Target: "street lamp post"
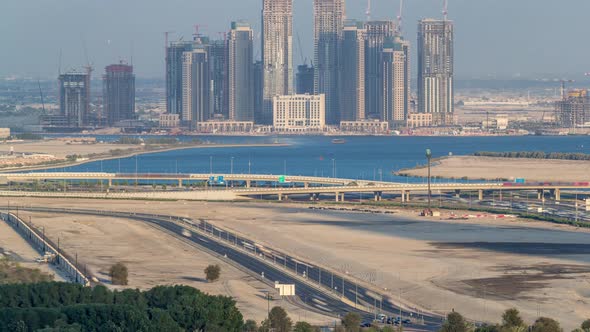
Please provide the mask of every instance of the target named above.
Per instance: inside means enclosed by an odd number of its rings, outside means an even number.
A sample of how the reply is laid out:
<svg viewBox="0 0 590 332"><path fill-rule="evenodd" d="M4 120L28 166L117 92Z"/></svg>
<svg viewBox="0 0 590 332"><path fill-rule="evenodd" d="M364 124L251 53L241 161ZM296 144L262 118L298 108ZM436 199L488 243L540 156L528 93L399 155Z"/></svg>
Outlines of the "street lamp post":
<svg viewBox="0 0 590 332"><path fill-rule="evenodd" d="M431 206L431 163L432 153L430 149L426 149L426 157L428 161L428 209L430 212Z"/></svg>

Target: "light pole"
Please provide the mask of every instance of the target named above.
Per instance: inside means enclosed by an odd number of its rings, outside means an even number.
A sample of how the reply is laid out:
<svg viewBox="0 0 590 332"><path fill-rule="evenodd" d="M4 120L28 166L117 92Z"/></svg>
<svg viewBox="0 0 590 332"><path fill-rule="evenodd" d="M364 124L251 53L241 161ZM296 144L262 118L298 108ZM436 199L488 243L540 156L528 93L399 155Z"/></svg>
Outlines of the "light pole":
<svg viewBox="0 0 590 332"><path fill-rule="evenodd" d="M212 167L213 165L213 158L214 157L210 156L210 174L213 174L212 170L213 171Z"/></svg>
<svg viewBox="0 0 590 332"><path fill-rule="evenodd" d="M430 149L426 149L426 157L428 161L428 209L430 212L431 206L431 161L432 153Z"/></svg>
<svg viewBox="0 0 590 332"><path fill-rule="evenodd" d="M230 163L230 174L233 175L233 164L234 158L232 155Z"/></svg>
<svg viewBox="0 0 590 332"><path fill-rule="evenodd" d="M336 161L333 157L332 162L333 165L332 170L332 177L335 178L336 178L336 166L335 161Z"/></svg>

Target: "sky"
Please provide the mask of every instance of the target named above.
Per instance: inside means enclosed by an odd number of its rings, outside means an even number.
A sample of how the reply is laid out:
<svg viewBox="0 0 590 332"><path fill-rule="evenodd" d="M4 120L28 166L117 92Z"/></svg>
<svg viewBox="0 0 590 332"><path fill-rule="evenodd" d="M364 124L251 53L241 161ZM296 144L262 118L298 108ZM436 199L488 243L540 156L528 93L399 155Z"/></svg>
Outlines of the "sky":
<svg viewBox="0 0 590 332"><path fill-rule="evenodd" d="M229 30L230 21L245 20L252 24L259 45L261 0L1 0L0 21L0 77L12 75L40 78L53 78L57 76L61 56L61 70L83 66L88 60L95 68L95 73L102 73L105 66L123 59L129 61L133 59L136 75L143 78L164 78L164 31L175 31L171 39L182 37L190 39L197 23L201 32L212 37L221 37L221 32ZM449 0L449 18L455 22L455 73L458 78L577 78L590 71L590 56L589 29L590 0ZM313 0L294 0L294 63L298 64L313 55ZM412 44L412 64L416 65L416 26L419 19L427 17L442 17L442 0L404 0L404 35ZM393 19L397 17L400 0L372 0L372 19ZM346 0L347 17L365 20L366 0Z"/></svg>

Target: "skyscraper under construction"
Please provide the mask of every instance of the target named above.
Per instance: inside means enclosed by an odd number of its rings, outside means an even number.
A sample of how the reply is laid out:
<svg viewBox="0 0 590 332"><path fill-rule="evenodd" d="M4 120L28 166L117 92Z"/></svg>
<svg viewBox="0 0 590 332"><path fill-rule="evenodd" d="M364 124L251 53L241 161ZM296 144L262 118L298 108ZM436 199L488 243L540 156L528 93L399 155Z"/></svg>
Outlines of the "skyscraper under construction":
<svg viewBox="0 0 590 332"><path fill-rule="evenodd" d="M133 66L122 63L110 65L105 68L105 74L103 77L103 89L104 107L107 119L107 125L112 126L119 121L126 120L130 120L135 118L135 77L133 73Z"/></svg>
<svg viewBox="0 0 590 332"><path fill-rule="evenodd" d="M292 34L293 28L292 24L293 0L263 0L262 19L262 48L263 70L263 108L260 115L257 117L260 123L267 124L272 124L273 110L273 97L277 95L287 95L293 93L293 71L292 48Z"/></svg>
<svg viewBox="0 0 590 332"><path fill-rule="evenodd" d="M315 20L314 31L314 63L315 67L314 78L314 92L317 94L325 94L326 124L337 124L340 118L338 76L339 74L339 45L342 34L344 15L345 17L345 5L344 0L314 0L314 16Z"/></svg>
<svg viewBox="0 0 590 332"><path fill-rule="evenodd" d="M418 31L418 105L419 113L431 113L433 117L433 125L450 125L454 123L454 92L453 88L454 54L453 46L454 34L453 22L446 20L424 19L419 22Z"/></svg>

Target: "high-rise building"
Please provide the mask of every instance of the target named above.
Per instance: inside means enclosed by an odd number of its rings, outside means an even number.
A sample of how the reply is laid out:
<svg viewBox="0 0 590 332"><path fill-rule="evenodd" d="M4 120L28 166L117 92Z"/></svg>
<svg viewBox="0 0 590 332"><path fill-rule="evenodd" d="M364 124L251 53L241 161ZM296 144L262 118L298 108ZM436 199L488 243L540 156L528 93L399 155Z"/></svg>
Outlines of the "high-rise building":
<svg viewBox="0 0 590 332"><path fill-rule="evenodd" d="M228 77L229 81L229 119L233 121L254 121L254 95L253 50L253 31L248 23L242 22L233 22L228 36L229 64L228 69L229 73Z"/></svg>
<svg viewBox="0 0 590 332"><path fill-rule="evenodd" d="M297 66L296 83L296 94L314 94L314 75L315 71L314 67L306 64Z"/></svg>
<svg viewBox="0 0 590 332"><path fill-rule="evenodd" d="M408 57L409 49L409 44L397 35L395 38L391 38L385 42L382 57L382 72L383 80L382 85L383 89L382 94L382 120L389 123L390 128L398 127L404 125L407 118L409 103L410 83L408 77L410 73Z"/></svg>
<svg viewBox="0 0 590 332"><path fill-rule="evenodd" d="M228 106L229 98L228 92L229 86L228 77L228 66L229 62L228 55L228 44L226 40L215 40L210 43L208 48L211 73L211 84L212 94L210 100L211 105L210 108L214 115L221 115L227 119L229 116L229 104Z"/></svg>
<svg viewBox="0 0 590 332"><path fill-rule="evenodd" d="M418 29L418 107L419 113L429 113L433 114L433 125L449 125L454 123L454 91L453 87L454 53L453 47L454 33L453 22L446 20L424 19L419 22Z"/></svg>
<svg viewBox="0 0 590 332"><path fill-rule="evenodd" d="M365 94L367 118L386 120L381 118L383 111L383 82L382 55L384 43L395 36L395 23L392 21L370 21L365 23L366 33L366 51L365 59L366 81Z"/></svg>
<svg viewBox="0 0 590 332"><path fill-rule="evenodd" d="M590 95L587 90L580 89L576 89L569 92L560 100L556 104L556 120L559 126L566 128L573 128L590 123Z"/></svg>
<svg viewBox="0 0 590 332"><path fill-rule="evenodd" d="M363 23L352 20L347 20L344 25L341 44L341 66L339 83L340 91L340 115L338 121L354 121L366 119L365 87L366 89L365 68L365 46L366 30L363 25Z"/></svg>
<svg viewBox="0 0 590 332"><path fill-rule="evenodd" d="M82 127L87 124L90 100L90 77L88 72L73 72L62 74L58 77L59 83L60 117L61 116L63 120L62 124L68 127Z"/></svg>
<svg viewBox="0 0 590 332"><path fill-rule="evenodd" d="M135 118L135 76L133 73L133 66L122 63L110 65L105 68L105 74L103 77L103 103L109 127L122 120L130 120Z"/></svg>
<svg viewBox="0 0 590 332"><path fill-rule="evenodd" d="M183 107L182 101L183 99L183 74L182 70L183 66L183 53L186 52L191 51L194 43L191 41L178 41L168 44L166 51L166 110L168 114L178 114L182 119Z"/></svg>
<svg viewBox="0 0 590 332"><path fill-rule="evenodd" d="M293 0L263 0L262 19L262 53L264 77L263 78L263 106L262 113L259 117L263 124L272 124L272 117L273 97L277 95L288 95L293 93L292 29L293 30L292 24Z"/></svg>
<svg viewBox="0 0 590 332"><path fill-rule="evenodd" d="M326 104L326 122L329 124L337 124L339 121L338 72L339 66L338 62L339 58L339 43L343 26L345 13L345 5L344 0L314 0L314 16L315 20L314 31L314 63L315 67L314 90L315 94L325 94Z"/></svg>
<svg viewBox="0 0 590 332"><path fill-rule="evenodd" d="M183 86L183 106L182 119L183 123L194 129L199 122L206 121L210 116L210 97L211 93L210 88L210 69L207 48L196 48L192 51L183 53L182 88Z"/></svg>

